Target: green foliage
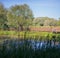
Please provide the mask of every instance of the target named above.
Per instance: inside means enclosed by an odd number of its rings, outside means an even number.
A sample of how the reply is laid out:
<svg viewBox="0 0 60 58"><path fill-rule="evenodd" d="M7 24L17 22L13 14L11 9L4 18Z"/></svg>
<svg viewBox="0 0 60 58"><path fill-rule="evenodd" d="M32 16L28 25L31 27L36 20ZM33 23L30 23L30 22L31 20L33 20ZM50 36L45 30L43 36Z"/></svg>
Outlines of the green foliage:
<svg viewBox="0 0 60 58"><path fill-rule="evenodd" d="M24 26L26 30L29 26L35 25L33 26L60 26L60 18L57 20L53 18L45 17L41 17L35 18L33 17L33 13L29 6L26 4L21 5L17 5L13 6L13 4L9 9L5 8L3 4L1 2L0 5L0 29L6 29L11 28L22 29L22 26Z"/></svg>
<svg viewBox="0 0 60 58"><path fill-rule="evenodd" d="M6 13L8 11L4 8L3 4L0 3L0 29L4 29L4 24L6 24L7 20Z"/></svg>
<svg viewBox="0 0 60 58"><path fill-rule="evenodd" d="M33 25L38 26L57 26L57 20L53 19L55 18L43 17L37 17L39 18L35 18L33 21Z"/></svg>
<svg viewBox="0 0 60 58"><path fill-rule="evenodd" d="M28 5L24 4L23 5L19 5L11 6L11 7L8 11L7 15L8 25L14 27L19 28L17 27L25 26L29 26L29 24L31 24L33 17L32 11L31 10Z"/></svg>
<svg viewBox="0 0 60 58"><path fill-rule="evenodd" d="M50 32L39 32L27 31L23 31L19 32L15 31L5 31L1 30L0 32L0 36L3 35L9 36L12 37L18 37L18 33L20 38L24 38L25 35L25 38L29 38L27 39L31 38L35 39L36 37L38 41L39 40L41 39L44 40L48 38L50 40L54 38L52 38L54 35L56 40L60 40L60 34L57 33L57 34ZM26 33L25 34L25 32L26 32Z"/></svg>

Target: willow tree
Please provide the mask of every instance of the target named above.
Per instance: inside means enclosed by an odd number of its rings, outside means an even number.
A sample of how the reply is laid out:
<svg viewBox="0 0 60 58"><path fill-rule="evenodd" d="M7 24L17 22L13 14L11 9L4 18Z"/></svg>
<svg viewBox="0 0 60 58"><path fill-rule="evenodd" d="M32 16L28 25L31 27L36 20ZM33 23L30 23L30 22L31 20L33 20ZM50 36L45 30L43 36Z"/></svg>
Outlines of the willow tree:
<svg viewBox="0 0 60 58"><path fill-rule="evenodd" d="M27 4L22 4L24 5L19 5L11 6L9 10L8 11L7 15L8 23L9 26L12 27L18 28L18 31L23 29L23 25L25 27L30 25L32 21L33 17L33 15L32 11Z"/></svg>

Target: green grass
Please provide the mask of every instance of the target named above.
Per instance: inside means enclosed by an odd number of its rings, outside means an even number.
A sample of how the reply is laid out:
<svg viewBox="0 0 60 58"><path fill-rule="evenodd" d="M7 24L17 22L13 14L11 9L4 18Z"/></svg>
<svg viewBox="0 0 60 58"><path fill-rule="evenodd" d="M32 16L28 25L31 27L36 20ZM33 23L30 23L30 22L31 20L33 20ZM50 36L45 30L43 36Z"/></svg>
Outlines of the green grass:
<svg viewBox="0 0 60 58"><path fill-rule="evenodd" d="M28 35L31 36L47 36L47 34L53 34L50 32L51 33L47 32L37 32L29 31L31 32L27 31L26 33L27 37ZM18 32L14 31L0 31L0 35L18 35L19 32L20 35L24 35L25 31Z"/></svg>
<svg viewBox="0 0 60 58"><path fill-rule="evenodd" d="M52 37L52 36L56 36L56 37L60 36L60 34L56 34L51 32L39 32L27 31L25 34L25 31L18 32L16 31L0 31L0 36L4 36L2 35L7 36L14 37L18 37L18 33L22 39L24 36L24 34L26 38L38 38L43 37L41 38L45 37L43 38L49 37L50 40Z"/></svg>

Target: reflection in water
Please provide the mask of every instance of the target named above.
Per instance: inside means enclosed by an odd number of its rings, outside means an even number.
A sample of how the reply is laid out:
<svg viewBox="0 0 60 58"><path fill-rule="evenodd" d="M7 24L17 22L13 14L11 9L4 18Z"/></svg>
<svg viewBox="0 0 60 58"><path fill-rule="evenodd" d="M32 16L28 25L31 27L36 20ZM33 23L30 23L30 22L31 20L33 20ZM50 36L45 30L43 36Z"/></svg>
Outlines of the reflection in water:
<svg viewBox="0 0 60 58"><path fill-rule="evenodd" d="M25 40L27 39L23 40L19 40L15 39L17 40L5 40L1 43L0 44L0 57L3 58L56 58L56 57L60 58L60 42L51 40L43 40L45 41L41 40L40 41L38 40Z"/></svg>
<svg viewBox="0 0 60 58"><path fill-rule="evenodd" d="M3 42L3 45L10 46L17 48L19 47L17 46L24 46L24 45L29 47L30 45L32 48L33 49L42 49L43 47L43 49L55 47L58 48L60 48L60 43L58 41L54 42L53 40L49 41L45 40L47 41L42 41L30 40L7 40Z"/></svg>

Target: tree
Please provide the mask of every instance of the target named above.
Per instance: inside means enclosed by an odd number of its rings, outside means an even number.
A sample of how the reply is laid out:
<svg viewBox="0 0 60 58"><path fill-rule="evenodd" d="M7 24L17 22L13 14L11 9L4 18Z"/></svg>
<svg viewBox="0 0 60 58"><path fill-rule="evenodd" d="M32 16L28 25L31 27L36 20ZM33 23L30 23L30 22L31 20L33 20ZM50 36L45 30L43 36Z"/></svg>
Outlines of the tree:
<svg viewBox="0 0 60 58"><path fill-rule="evenodd" d="M28 5L24 4L24 5L15 5L15 6L11 6L11 8L8 10L8 13L7 13L8 24L10 26L18 28L17 27L21 27L22 28L22 26L25 26L28 25L28 22L30 22L30 20L32 20L33 19L33 15L31 10ZM29 21L28 20L29 20ZM27 22L28 21L28 22Z"/></svg>
<svg viewBox="0 0 60 58"><path fill-rule="evenodd" d="M8 11L7 15L8 25L11 27L13 27L17 29L19 34L20 29L21 30L23 30L23 25L26 31L27 29L27 27L31 24L33 19L33 15L32 11L29 7L28 5L24 4L23 5L19 5L11 6L11 7ZM20 36L18 33L18 38ZM25 33L26 35L26 32Z"/></svg>
<svg viewBox="0 0 60 58"><path fill-rule="evenodd" d="M7 19L6 15L7 11L4 7L4 6L1 2L0 4L0 29L4 29L4 24L6 24L7 20Z"/></svg>
<svg viewBox="0 0 60 58"><path fill-rule="evenodd" d="M57 25L60 26L60 17L57 21Z"/></svg>
<svg viewBox="0 0 60 58"><path fill-rule="evenodd" d="M40 26L44 26L45 17L37 17L39 18L35 18L33 21L33 23L36 27L37 25Z"/></svg>
<svg viewBox="0 0 60 58"><path fill-rule="evenodd" d="M54 18L50 18L46 20L45 19L44 26L57 26L57 20L53 19Z"/></svg>
<svg viewBox="0 0 60 58"><path fill-rule="evenodd" d="M40 17L38 18L37 18L33 20L34 22L33 23L37 26L57 26L57 20L53 19L55 18L44 17Z"/></svg>

